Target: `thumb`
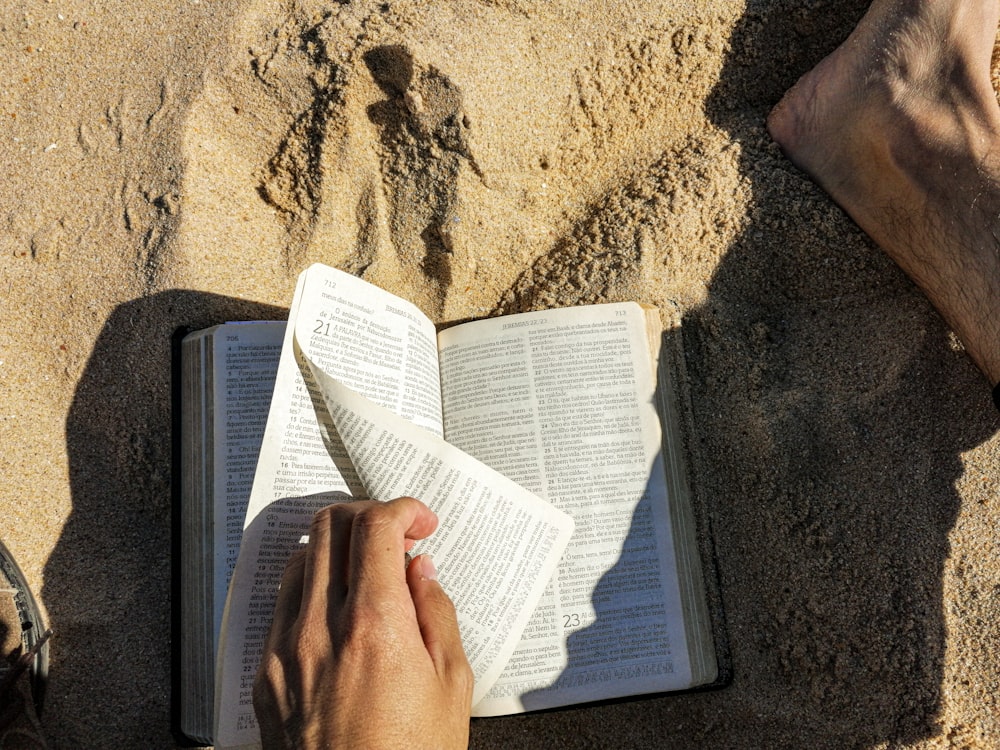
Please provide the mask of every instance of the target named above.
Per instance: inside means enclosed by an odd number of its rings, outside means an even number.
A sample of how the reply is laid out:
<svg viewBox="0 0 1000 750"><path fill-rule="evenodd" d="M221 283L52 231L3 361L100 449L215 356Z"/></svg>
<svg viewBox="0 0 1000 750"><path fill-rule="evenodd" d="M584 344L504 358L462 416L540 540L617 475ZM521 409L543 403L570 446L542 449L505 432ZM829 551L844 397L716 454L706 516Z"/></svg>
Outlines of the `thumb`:
<svg viewBox="0 0 1000 750"><path fill-rule="evenodd" d="M407 581L411 594L421 635L440 678L467 682L470 701L473 681L471 670L462 645L455 608L451 600L438 582L436 570L430 556L425 554L414 558L407 569Z"/></svg>

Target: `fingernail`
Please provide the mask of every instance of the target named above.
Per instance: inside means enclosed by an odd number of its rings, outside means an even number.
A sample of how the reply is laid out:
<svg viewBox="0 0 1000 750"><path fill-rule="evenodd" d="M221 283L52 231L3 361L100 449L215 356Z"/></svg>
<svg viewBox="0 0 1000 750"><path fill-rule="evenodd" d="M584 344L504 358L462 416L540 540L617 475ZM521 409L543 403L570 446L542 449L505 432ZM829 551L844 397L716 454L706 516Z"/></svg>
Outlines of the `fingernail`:
<svg viewBox="0 0 1000 750"><path fill-rule="evenodd" d="M433 561L429 554L423 554L419 557L421 566L419 571L421 576L429 580L437 581L437 571Z"/></svg>

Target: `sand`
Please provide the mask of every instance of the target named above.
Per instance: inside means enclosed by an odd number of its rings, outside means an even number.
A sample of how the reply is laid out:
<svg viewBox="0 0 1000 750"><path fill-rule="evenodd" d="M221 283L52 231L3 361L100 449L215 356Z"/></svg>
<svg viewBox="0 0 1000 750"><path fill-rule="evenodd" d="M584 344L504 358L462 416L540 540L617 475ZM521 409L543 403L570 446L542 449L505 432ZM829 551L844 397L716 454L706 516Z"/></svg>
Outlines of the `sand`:
<svg viewBox="0 0 1000 750"><path fill-rule="evenodd" d="M693 482L710 520L735 678L726 690L473 723L473 747L872 748L1000 748L1000 491L1000 438L986 383L925 299L824 194L784 159L762 128L764 116L786 88L849 34L866 4L778 0L678 2L494 0L352 2L185 0L175 3L12 0L0 12L0 311L0 502L3 538L45 603L55 632L45 722L54 747L173 748L170 726L170 340L173 330L236 318L282 317L299 270L314 260L337 265L410 299L439 321L556 305L635 298L681 316L690 385Z"/></svg>

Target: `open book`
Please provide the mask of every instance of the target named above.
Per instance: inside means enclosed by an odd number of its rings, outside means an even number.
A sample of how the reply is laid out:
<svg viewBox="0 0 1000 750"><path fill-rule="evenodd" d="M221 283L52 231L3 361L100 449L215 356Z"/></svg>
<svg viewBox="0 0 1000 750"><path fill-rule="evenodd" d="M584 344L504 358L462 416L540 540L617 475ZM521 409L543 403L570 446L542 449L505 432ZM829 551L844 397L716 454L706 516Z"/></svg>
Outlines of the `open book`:
<svg viewBox="0 0 1000 750"><path fill-rule="evenodd" d="M476 676L473 715L506 714L629 695L685 689L714 681L717 668L668 372L658 365L662 329L657 312L632 303L577 307L474 321L440 331L413 305L352 276L316 264L301 275L283 341L270 408L221 629L216 672L214 741L218 747L255 747L258 738L250 691L284 562L301 543L314 511L331 502L413 495L427 502L442 520L437 532L413 551L433 553L442 585L456 603L464 645Z"/></svg>

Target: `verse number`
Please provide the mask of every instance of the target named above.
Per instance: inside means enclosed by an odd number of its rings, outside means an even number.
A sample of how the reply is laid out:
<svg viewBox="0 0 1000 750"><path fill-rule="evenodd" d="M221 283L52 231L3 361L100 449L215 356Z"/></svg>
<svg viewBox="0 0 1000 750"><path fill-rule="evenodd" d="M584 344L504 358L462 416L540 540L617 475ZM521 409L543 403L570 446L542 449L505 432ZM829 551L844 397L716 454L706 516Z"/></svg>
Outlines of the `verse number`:
<svg viewBox="0 0 1000 750"><path fill-rule="evenodd" d="M579 613L573 613L571 614L563 614L564 621L563 625L565 629L579 627L582 623L581 617Z"/></svg>

